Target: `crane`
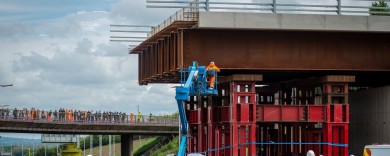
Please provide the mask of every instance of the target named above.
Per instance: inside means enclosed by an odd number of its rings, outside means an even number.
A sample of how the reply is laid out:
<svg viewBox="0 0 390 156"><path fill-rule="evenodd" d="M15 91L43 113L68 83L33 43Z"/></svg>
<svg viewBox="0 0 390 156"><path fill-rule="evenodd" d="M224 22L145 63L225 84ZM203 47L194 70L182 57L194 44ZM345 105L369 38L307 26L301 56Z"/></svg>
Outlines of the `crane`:
<svg viewBox="0 0 390 156"><path fill-rule="evenodd" d="M187 118L185 112L185 101L188 101L190 96L208 96L217 95L218 93L217 87L213 88L214 89L208 89L207 75L207 71L205 66L198 66L198 63L194 60L192 66L188 66L188 76L185 82L182 82L182 86L176 87L176 96L175 96L178 106L181 124L181 135L182 135L177 156L185 156L186 152L187 132L188 134L187 122L188 124ZM181 76L185 78L185 75L183 71L182 70ZM218 82L215 82L216 87ZM217 76L217 73L215 73L215 76Z"/></svg>

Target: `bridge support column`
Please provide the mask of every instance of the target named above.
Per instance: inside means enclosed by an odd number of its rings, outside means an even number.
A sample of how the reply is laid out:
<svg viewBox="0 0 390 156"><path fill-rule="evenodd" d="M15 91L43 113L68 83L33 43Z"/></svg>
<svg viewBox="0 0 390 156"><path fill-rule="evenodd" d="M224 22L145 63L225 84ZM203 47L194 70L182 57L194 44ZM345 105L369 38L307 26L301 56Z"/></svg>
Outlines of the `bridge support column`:
<svg viewBox="0 0 390 156"><path fill-rule="evenodd" d="M121 155L124 156L133 156L133 135L129 134L122 134L121 137Z"/></svg>
<svg viewBox="0 0 390 156"><path fill-rule="evenodd" d="M224 139L218 140L214 139L214 141L222 141L216 144L222 144L222 147L232 147L227 149L224 153L217 153L220 155L243 156L256 156L256 145L251 143L256 141L256 99L255 101L256 94L255 89L255 85L257 81L262 81L262 75L231 75L226 78L225 82L221 79L220 84L221 96L216 104L218 104L217 109L219 109L220 114L215 114L211 115L212 117L217 116L219 117L220 121L214 119L214 123L224 123L228 125L219 127L227 132L224 136ZM213 112L219 112L217 111L213 111L209 113L211 114ZM214 153L210 153L214 156Z"/></svg>

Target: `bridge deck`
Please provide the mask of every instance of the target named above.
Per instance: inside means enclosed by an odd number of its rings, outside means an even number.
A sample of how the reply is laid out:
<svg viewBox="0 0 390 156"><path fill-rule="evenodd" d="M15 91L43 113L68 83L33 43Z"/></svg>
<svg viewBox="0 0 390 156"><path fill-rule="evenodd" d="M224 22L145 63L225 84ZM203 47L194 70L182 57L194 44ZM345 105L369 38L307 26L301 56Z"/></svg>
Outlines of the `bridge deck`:
<svg viewBox="0 0 390 156"><path fill-rule="evenodd" d="M49 121L27 120L1 119L0 120L0 132L10 132L33 133L48 133L53 134L57 133L64 134L130 134L153 135L167 135L178 134L178 123L159 123L161 124L153 123L139 123L135 124L123 123L117 123L95 122L63 122Z"/></svg>
<svg viewBox="0 0 390 156"><path fill-rule="evenodd" d="M386 16L363 16L341 15L326 15L304 14L291 14L269 13L253 13L231 12L199 12L198 28L206 28L229 29L255 29L278 30L323 31L337 31L360 32L390 32L390 17Z"/></svg>
<svg viewBox="0 0 390 156"><path fill-rule="evenodd" d="M333 74L346 75L357 75L357 83L372 82L374 77L385 80L389 78L390 66L388 50L390 37L390 17L376 16L313 15L285 14L214 12L200 12L197 21L174 22L149 38L130 52L139 55L139 84L144 85L151 83L178 83L180 78L179 71L191 65L192 61L197 61L202 65L206 65L212 60L222 69L220 76L235 74L263 74L265 83ZM387 81L374 81L378 83Z"/></svg>

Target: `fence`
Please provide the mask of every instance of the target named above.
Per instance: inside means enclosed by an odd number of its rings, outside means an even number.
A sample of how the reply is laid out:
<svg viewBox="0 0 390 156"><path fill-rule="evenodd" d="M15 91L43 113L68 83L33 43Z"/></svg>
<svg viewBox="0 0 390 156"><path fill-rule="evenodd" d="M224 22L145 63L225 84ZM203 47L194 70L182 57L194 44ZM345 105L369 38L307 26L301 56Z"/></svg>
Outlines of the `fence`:
<svg viewBox="0 0 390 156"><path fill-rule="evenodd" d="M370 15L385 15L390 16L390 7L372 7L372 2L379 2L375 0L322 0L318 1L306 0L299 0L292 3L288 0L261 0L264 1L260 3L250 2L244 3L246 2L226 1L224 2L216 0L209 0L177 1L173 1L163 0L159 1L155 0L147 0L147 8L182 8L160 24L159 26L153 27L150 33L148 33L148 38L170 25L176 21L197 21L199 11L212 11L235 12L253 12L276 13L323 14L346 15L361 15L365 16ZM390 0L383 0L386 2L390 2Z"/></svg>
<svg viewBox="0 0 390 156"><path fill-rule="evenodd" d="M160 24L152 28L151 33L150 31L147 35L148 38L154 35L165 28L173 23L173 22L178 21L197 21L198 17L198 14L197 9L191 8L184 8L177 11L175 13L165 20Z"/></svg>
<svg viewBox="0 0 390 156"><path fill-rule="evenodd" d="M64 123L62 122L70 123L68 122L83 123L93 123L116 124L148 124L171 125L177 125L179 121L178 117L175 117L167 115L158 115L160 116L152 115L141 115L135 114L133 115L119 114L111 113L113 114L93 113L86 113L84 112L80 113L78 112L74 113L74 112L70 113L60 112L56 114L53 112L50 113L45 111L43 114L39 113L31 113L31 111L21 110L17 110L16 114L13 113L14 110L10 110L9 112L3 110L0 115L0 119L15 120L28 120L48 122L59 122Z"/></svg>
<svg viewBox="0 0 390 156"><path fill-rule="evenodd" d="M286 3L285 4L286 0L262 0L265 1L261 3L249 2L245 3L241 2L218 1L206 0L200 1L196 0L192 1L164 1L148 0L147 3L155 5L147 5L147 7L152 8L179 8L197 10L196 13L200 10L209 11L218 11L245 10L260 11L274 13L286 13L301 12L299 13L315 12L324 13L324 12L337 14L341 15L347 13L366 13L367 16L369 13L378 14L386 14L390 15L390 7L373 7L371 6L373 2L378 2L378 0L329 0L313 1L303 0L293 1L296 3L291 3L291 1L286 1L290 3ZM386 2L390 2L390 0L381 0Z"/></svg>

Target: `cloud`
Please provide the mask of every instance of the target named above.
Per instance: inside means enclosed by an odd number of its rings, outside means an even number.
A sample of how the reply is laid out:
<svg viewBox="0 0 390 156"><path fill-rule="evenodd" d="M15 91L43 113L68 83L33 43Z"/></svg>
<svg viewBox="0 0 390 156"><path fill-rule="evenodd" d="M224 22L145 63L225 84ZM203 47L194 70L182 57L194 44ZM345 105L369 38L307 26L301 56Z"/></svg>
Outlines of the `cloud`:
<svg viewBox="0 0 390 156"><path fill-rule="evenodd" d="M177 10L180 10L178 9L170 9L164 8L166 9L156 8L146 8L147 4L145 0L123 0L119 2L112 6L111 15L114 19L117 19L114 24L126 24L130 23L134 24L143 25L147 24L151 25L155 25L160 24L163 20L167 18L171 15Z"/></svg>
<svg viewBox="0 0 390 156"><path fill-rule="evenodd" d="M112 7L110 6L119 0L98 0L100 1L92 0L63 0L59 1L47 0L33 0L35 1L27 0L2 0L0 3L0 13L5 16L0 16L0 21L4 21L33 22L53 19L60 18L68 14L73 13L79 11L87 11L89 12L97 10L108 11Z"/></svg>
<svg viewBox="0 0 390 156"><path fill-rule="evenodd" d="M2 56L8 57L0 57L0 80L4 79L15 86L0 90L0 104L10 104L10 107L47 109L70 108L74 109L91 110L135 112L138 104L143 113L151 113L155 114L173 112L177 111L172 85L160 85L138 86L138 55L128 55L128 48L125 43L109 43L109 24L118 19L108 11L87 11L81 10L76 12L72 12L58 18L32 22L10 22L0 23L0 44ZM118 4L128 3L131 1L123 1ZM8 64L4 66L4 60L8 60ZM147 21L151 23L156 21Z"/></svg>
<svg viewBox="0 0 390 156"><path fill-rule="evenodd" d="M130 112L139 104L144 111L153 113L166 112L173 112L175 105L173 91L167 92L167 90L171 90L168 85L147 86L138 86L137 81L137 55L130 56L123 50L127 47L122 44L117 44L113 45L107 44L101 44L97 46L93 46L92 42L86 38L77 43L77 46L74 51L68 52L59 51L51 58L41 55L37 52L33 52L29 55L21 56L14 62L15 66L14 71L17 77L14 90L17 95L10 93L11 97L20 97L14 103L23 107L28 106L33 107L54 109L64 107L76 109L101 110L110 110L114 111L118 110ZM96 48L98 52L110 49L117 55L106 55L105 53L94 53L91 49ZM156 105L164 106L169 109L156 108ZM30 101L26 105L24 101ZM119 53L123 54L121 57Z"/></svg>

